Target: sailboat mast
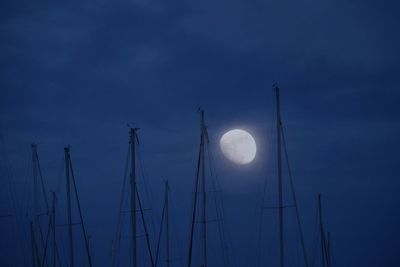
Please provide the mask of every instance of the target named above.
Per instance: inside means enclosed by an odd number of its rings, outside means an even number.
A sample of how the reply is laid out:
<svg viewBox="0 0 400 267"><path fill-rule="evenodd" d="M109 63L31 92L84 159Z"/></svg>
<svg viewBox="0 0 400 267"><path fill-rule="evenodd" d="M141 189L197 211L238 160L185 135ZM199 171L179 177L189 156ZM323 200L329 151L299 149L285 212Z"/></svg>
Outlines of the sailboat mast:
<svg viewBox="0 0 400 267"><path fill-rule="evenodd" d="M38 226L39 205L39 183L38 179L37 160L37 156L36 158L37 152L37 145L35 144L31 144L32 156L32 162L33 182L33 194L34 202L33 200L34 208L34 213L33 226L36 227Z"/></svg>
<svg viewBox="0 0 400 267"><path fill-rule="evenodd" d="M283 221L284 223L283 212L283 197L282 174L282 162L281 139L281 125L280 106L280 102L279 87L275 85L276 99L276 113L277 143L277 155L278 177L278 202L279 224L279 240L280 262L280 267L285 267L284 256L284 226Z"/></svg>
<svg viewBox="0 0 400 267"><path fill-rule="evenodd" d="M137 234L136 223L136 190L137 192L136 185L136 152L135 154L136 146L135 148L136 140L136 132L137 128L131 128L130 131L130 139L131 161L131 220L132 242L132 266L135 267L137 266L137 249L136 238Z"/></svg>
<svg viewBox="0 0 400 267"><path fill-rule="evenodd" d="M321 253L322 267L326 267L326 259L325 240L325 236L323 224L322 215L322 209L321 198L321 194L319 194L318 197L318 205L319 215L319 219L320 225L319 223L320 229L320 235L321 249Z"/></svg>
<svg viewBox="0 0 400 267"><path fill-rule="evenodd" d="M169 184L167 180L165 183L165 217L166 237L166 257L167 267L171 266L170 265L170 251L169 232Z"/></svg>
<svg viewBox="0 0 400 267"><path fill-rule="evenodd" d="M73 267L74 265L74 259L73 242L73 238L72 217L72 207L71 198L70 177L70 150L69 146L68 146L64 148L65 163L66 169L66 181L67 201L68 225L68 236L69 252L69 256L70 266Z"/></svg>
<svg viewBox="0 0 400 267"><path fill-rule="evenodd" d="M31 234L33 239L36 258L38 259L38 262L40 262L40 257L38 251L38 245L36 241L37 239L43 241L43 236L41 235L42 233L40 228L39 217L39 187L38 172L37 149L37 145L33 143L31 145L32 158L32 162L33 184L33 221L31 226L32 230ZM39 232L40 236L40 238L36 238L35 229Z"/></svg>
<svg viewBox="0 0 400 267"><path fill-rule="evenodd" d="M192 263L193 242L194 233L195 225L196 213L198 196L199 178L200 167L201 161L201 148L199 151L197 163L195 181L195 187L194 192L193 205L191 217L190 240L189 238L188 262L188 267L191 267ZM202 139L202 137L199 138Z"/></svg>
<svg viewBox="0 0 400 267"><path fill-rule="evenodd" d="M51 217L52 225L51 223L53 230L52 228L53 236L53 267L56 267L56 257L57 253L56 246L56 234L55 217L55 209L56 199L55 192L53 192L52 195L52 204Z"/></svg>
<svg viewBox="0 0 400 267"><path fill-rule="evenodd" d="M201 149L200 147L201 153L201 169L202 177L201 175L202 185L202 203L201 218L202 230L203 262L203 267L207 267L207 243L206 214L206 189L205 168L205 134L206 128L204 120L204 112L205 111L201 110Z"/></svg>
<svg viewBox="0 0 400 267"><path fill-rule="evenodd" d="M327 260L328 266L326 267L331 267L331 241L330 232L327 232Z"/></svg>
<svg viewBox="0 0 400 267"><path fill-rule="evenodd" d="M206 227L206 194L205 171L205 151L206 127L204 121L204 111L200 110L201 115L200 122L201 133L200 138L200 147L198 157L196 170L195 183L192 213L191 224L190 239L189 243L188 260L188 267L191 267L192 263L193 242L195 226L197 208L201 208L200 213L201 218L200 219L201 226L200 231L200 260L204 263L200 266L207 266ZM197 205L198 197L199 192L202 194L202 204ZM201 186L201 189L198 188Z"/></svg>

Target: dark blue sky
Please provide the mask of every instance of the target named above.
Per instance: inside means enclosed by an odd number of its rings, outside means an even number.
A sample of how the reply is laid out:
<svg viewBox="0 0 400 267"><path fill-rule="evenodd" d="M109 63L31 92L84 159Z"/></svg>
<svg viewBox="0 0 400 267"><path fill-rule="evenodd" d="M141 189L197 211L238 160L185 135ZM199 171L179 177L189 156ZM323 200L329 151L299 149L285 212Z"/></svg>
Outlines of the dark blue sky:
<svg viewBox="0 0 400 267"><path fill-rule="evenodd" d="M14 1L0 2L0 131L4 141L1 158L9 157L19 202L27 201L23 194L26 186L30 143L40 142L39 151L49 191L63 191L62 171L63 145L70 144L84 213L92 239L95 266L108 266L111 239L114 232L128 138L127 122L134 122L140 129L141 150L154 200L155 217L159 216L164 179L170 179L173 201L177 202L175 222L178 228L185 228L180 237L186 245L192 187L197 154L199 125L197 107L204 107L226 209L226 218L230 229L239 267L253 258L252 251L255 247L254 229L258 219L255 213L274 150L271 132L274 103L272 84L278 81L282 90L282 115L308 247L312 247L316 194L323 193L327 228L332 232L335 266L400 266L397 253L400 246L399 177L398 152L400 148L400 69L399 4L395 1L310 1L213 0L168 2L159 0L105 1ZM223 131L237 127L248 129L255 137L260 149L255 162L245 167L235 166L223 158L217 144ZM10 256L6 252L1 254L5 262ZM3 249L8 237L1 240Z"/></svg>

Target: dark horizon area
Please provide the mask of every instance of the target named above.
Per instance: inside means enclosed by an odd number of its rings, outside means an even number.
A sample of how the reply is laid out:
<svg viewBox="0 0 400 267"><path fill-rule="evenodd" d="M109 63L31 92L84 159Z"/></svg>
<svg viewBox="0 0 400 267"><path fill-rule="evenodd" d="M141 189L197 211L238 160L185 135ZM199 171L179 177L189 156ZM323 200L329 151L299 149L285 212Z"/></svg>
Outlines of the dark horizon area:
<svg viewBox="0 0 400 267"><path fill-rule="evenodd" d="M276 205L276 143L274 82L281 88L281 116L310 266L321 266L316 233L317 194L322 194L324 225L331 234L332 266L399 266L397 252L400 245L399 181L400 119L400 46L398 10L400 6L396 1L263 1L175 1L143 0L35 2L18 0L0 2L0 88L0 233L0 266L27 266L31 259L29 223L32 217L33 200L31 143L36 143L48 198L54 190L57 195L58 238L63 245L63 259L67 258L66 227L67 219L66 208L64 146L71 145L71 158L94 266L111 266L112 241L117 227L118 211L129 144L129 124L139 128L138 162L139 190L143 197L153 250L155 246L161 218L165 179L170 183L173 266L186 266L194 179L199 149L200 122L198 107L203 108L215 167L214 176L218 181L223 204L225 230L229 232L235 266L256 266L260 259L264 265L278 266L277 210L266 211L260 216L261 206ZM257 153L254 161L246 165L237 165L224 157L219 146L220 137L227 131L236 128L244 129L253 135L257 144ZM303 266L293 210L288 209L285 214L287 266ZM209 266L221 266L217 246L217 229L210 226ZM74 237L77 247L77 266L85 266L82 236L77 232ZM285 203L291 203L287 168L283 171ZM126 254L120 265L130 266ZM259 223L262 219L263 229L260 239ZM265 202L261 205L266 180ZM147 257L142 247L140 258ZM126 231L124 242L128 242L129 235ZM79 219L75 209L73 217Z"/></svg>

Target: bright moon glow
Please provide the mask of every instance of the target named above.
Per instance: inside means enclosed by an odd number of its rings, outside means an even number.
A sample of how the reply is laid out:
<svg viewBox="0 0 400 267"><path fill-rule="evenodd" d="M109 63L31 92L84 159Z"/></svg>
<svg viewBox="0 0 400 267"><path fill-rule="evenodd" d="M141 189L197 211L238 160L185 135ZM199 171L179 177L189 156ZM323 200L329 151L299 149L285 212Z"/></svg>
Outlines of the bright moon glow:
<svg viewBox="0 0 400 267"><path fill-rule="evenodd" d="M235 129L227 132L221 137L220 142L220 147L224 155L230 160L238 164L244 165L250 163L255 158L256 152L256 144L254 138L247 132L243 130L239 129Z"/></svg>

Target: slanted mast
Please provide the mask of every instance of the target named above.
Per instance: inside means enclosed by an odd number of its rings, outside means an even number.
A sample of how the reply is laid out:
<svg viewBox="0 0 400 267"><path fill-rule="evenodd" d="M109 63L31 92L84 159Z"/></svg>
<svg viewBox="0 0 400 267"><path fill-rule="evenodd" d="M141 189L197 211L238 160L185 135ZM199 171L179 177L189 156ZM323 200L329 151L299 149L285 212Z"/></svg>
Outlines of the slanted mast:
<svg viewBox="0 0 400 267"><path fill-rule="evenodd" d="M85 250L87 258L88 264L91 267L92 263L91 255L89 249L89 244L82 213L77 189L70 154L70 147L68 146L64 148L64 152L66 169L66 183L67 199L68 231L68 236L69 258L69 263L71 267L75 266L74 249L73 229L72 206L72 194L75 195L75 198L78 210L79 217L80 221L78 223L81 227L84 239ZM71 190L71 185L72 187L72 193Z"/></svg>
<svg viewBox="0 0 400 267"><path fill-rule="evenodd" d="M52 194L52 199L51 218L51 222L52 230L51 228L53 235L52 234L53 244L53 257L52 255L53 263L52 267L56 267L57 258L59 258L58 253L56 239L56 214L55 210L56 206L56 195L54 191ZM59 262L59 259L58 260Z"/></svg>
<svg viewBox="0 0 400 267"><path fill-rule="evenodd" d="M33 184L33 209L32 230L31 237L35 240L32 240L32 245L34 242L35 246L33 253L37 254L35 262L37 262L38 266L45 264L46 260L43 255L45 252L45 231L41 224L41 216L49 216L49 208L46 191L42 175L37 149L37 144L33 143L31 145L32 166ZM45 206L43 212L41 203L44 201ZM40 199L43 198L43 201Z"/></svg>
<svg viewBox="0 0 400 267"><path fill-rule="evenodd" d="M136 185L137 187L136 180L136 141L137 139L136 132L139 128L130 128L130 141L131 163L131 173L130 177L131 193L130 201L131 205L131 222L132 244L132 266L135 267L137 266L137 247L136 240L137 232L136 223L137 225L136 218L136 190L137 192Z"/></svg>
<svg viewBox="0 0 400 267"><path fill-rule="evenodd" d="M282 180L282 163L281 140L281 128L280 103L280 99L279 90L278 86L275 87L276 97L276 115L277 143L277 149L278 181L278 199L279 221L279 244L280 262L280 266L283 267L285 266L284 247L284 225L283 203Z"/></svg>
<svg viewBox="0 0 400 267"><path fill-rule="evenodd" d="M165 232L165 236L166 258L166 266L169 267L170 265L171 260L170 253L170 246L169 213L169 192L170 190L168 180L165 182L165 186L164 201L162 211L160 227L157 245L155 264L155 266L157 266L159 257L160 255L160 249L163 232L163 229Z"/></svg>
<svg viewBox="0 0 400 267"><path fill-rule="evenodd" d="M37 144L33 143L31 145L32 166L33 184L33 218L31 222L31 239L32 248L33 266L56 266L57 262L60 266L60 258L57 246L56 236L55 215L55 194L53 191L52 200L52 206L50 207L40 164L39 160ZM48 220L45 223L48 227L42 227L43 221L42 216ZM43 203L45 204L43 208Z"/></svg>
<svg viewBox="0 0 400 267"><path fill-rule="evenodd" d="M200 138L199 151L197 161L195 179L194 184L193 201L191 213L191 225L190 227L187 266L198 266L207 267L209 264L208 246L212 244L214 241L219 242L220 248L220 253L213 250L212 260L221 260L218 266L231 266L235 263L231 259L230 253L231 247L227 233L227 229L224 229L224 222L222 198L220 194L217 178L215 175L215 167L213 163L212 153L209 148L209 141L207 127L205 123L204 111L200 109ZM217 231L218 235L209 235L208 231ZM217 227L212 227L210 223L216 223ZM216 237L220 237L218 241L210 237ZM205 169L209 169L209 174L208 176ZM214 257L215 253L221 257ZM213 246L214 250L219 248Z"/></svg>
<svg viewBox="0 0 400 267"><path fill-rule="evenodd" d="M319 223L320 237L321 255L321 259L322 267L331 267L331 262L330 243L330 233L325 233L325 229L323 221L322 204L321 198L321 194L319 194L318 197L318 205Z"/></svg>
<svg viewBox="0 0 400 267"><path fill-rule="evenodd" d="M195 184L194 200L192 210L192 215L190 235L189 248L188 263L188 267L192 266L193 246L196 215L198 197L199 187L201 186L202 203L200 204L201 212L200 210L201 216L200 220L201 226L200 231L201 231L200 235L201 239L200 243L201 257L201 262L200 266L207 267L207 228L206 221L207 223L206 200L207 195L206 191L205 158L205 144L207 136L207 130L205 125L204 116L204 111L200 109L200 127L201 131L200 138L200 147L197 165L196 171Z"/></svg>

